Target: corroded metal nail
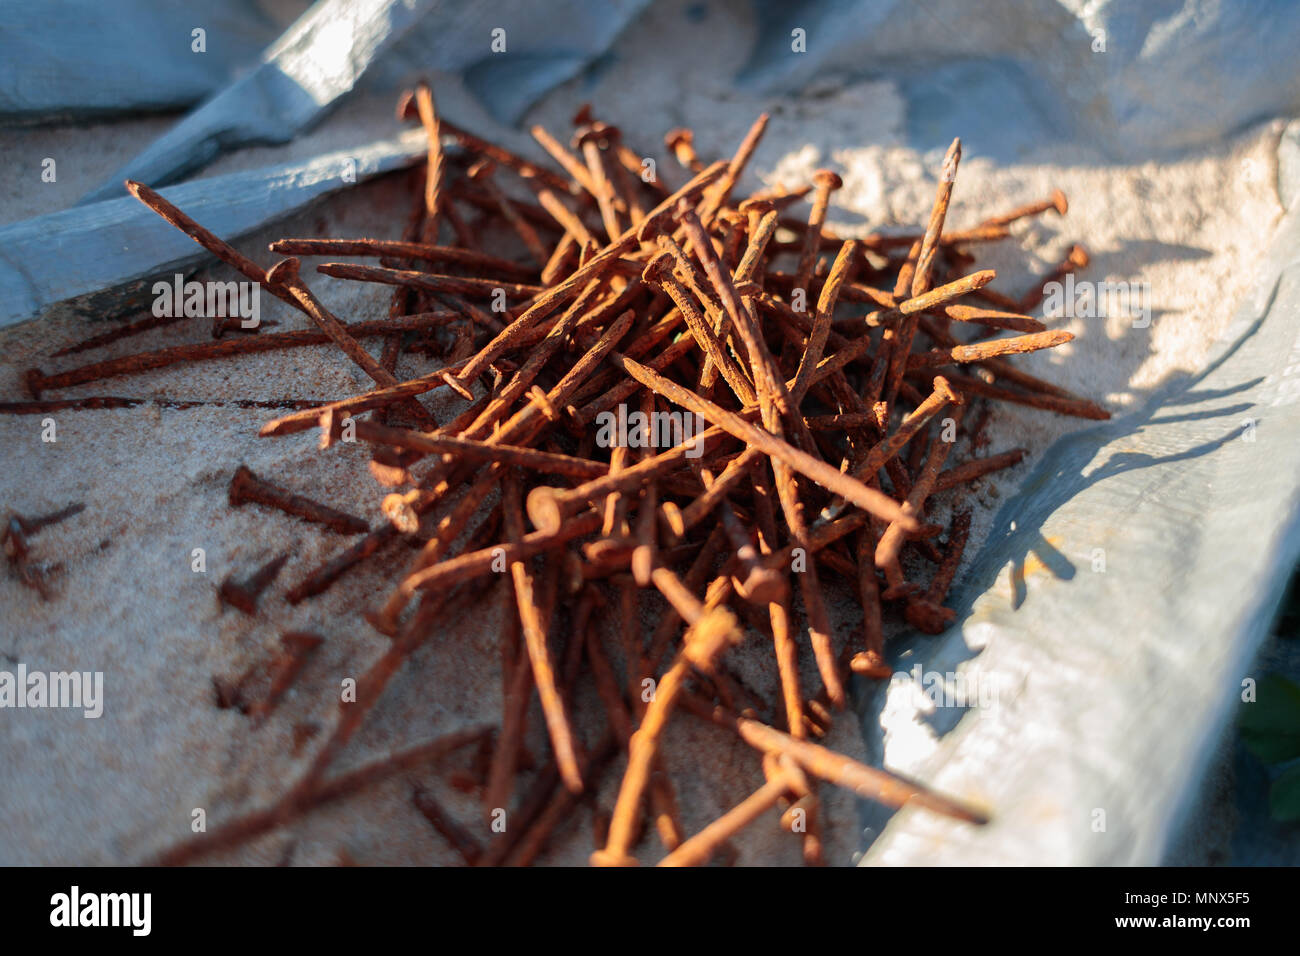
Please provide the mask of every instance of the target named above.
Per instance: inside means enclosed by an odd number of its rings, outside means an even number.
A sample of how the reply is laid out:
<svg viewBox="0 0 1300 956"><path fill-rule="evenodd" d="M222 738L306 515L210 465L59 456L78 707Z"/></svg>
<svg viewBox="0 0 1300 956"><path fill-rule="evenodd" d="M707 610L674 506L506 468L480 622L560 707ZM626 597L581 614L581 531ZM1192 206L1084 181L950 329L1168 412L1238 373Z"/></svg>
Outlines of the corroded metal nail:
<svg viewBox="0 0 1300 956"><path fill-rule="evenodd" d="M260 595L275 579L291 555L285 553L270 560L260 567L245 581L236 581L233 574L227 576L222 582L218 591L221 601L251 616L256 612L256 604Z"/></svg>
<svg viewBox="0 0 1300 956"><path fill-rule="evenodd" d="M1053 189L1050 198L1021 206L1006 213L986 219L982 225L997 226L1007 225L1020 219L1037 215L1050 209L1055 209L1058 214L1062 216L1066 215L1068 211L1068 202L1066 196L1060 189Z"/></svg>
<svg viewBox="0 0 1300 956"><path fill-rule="evenodd" d="M699 172L703 168L695 152L693 144L693 132L685 128L674 128L667 133L664 139L665 145L673 154L679 164L695 172Z"/></svg>
<svg viewBox="0 0 1300 956"><path fill-rule="evenodd" d="M306 497L288 491L263 480L254 474L248 467L241 464L233 476L228 489L228 497L231 507L237 507L249 503L265 505L314 523L322 524L341 534L360 534L369 530L368 524L360 519L329 507Z"/></svg>

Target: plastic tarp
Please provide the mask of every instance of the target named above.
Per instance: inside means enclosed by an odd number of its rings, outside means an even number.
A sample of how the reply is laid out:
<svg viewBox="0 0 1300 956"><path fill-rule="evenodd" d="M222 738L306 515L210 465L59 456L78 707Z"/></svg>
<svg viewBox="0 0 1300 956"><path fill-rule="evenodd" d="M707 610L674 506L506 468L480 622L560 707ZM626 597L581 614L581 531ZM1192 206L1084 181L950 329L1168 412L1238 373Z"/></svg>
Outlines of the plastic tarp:
<svg viewBox="0 0 1300 956"><path fill-rule="evenodd" d="M891 818L864 806L870 845L864 863L1159 863L1189 803L1297 555L1300 451L1300 216L1293 201L1300 160L1294 137L1285 137L1279 167L1289 209L1254 288L1205 370L1162 387L1144 406L1100 426L1083 427L1052 447L996 518L995 530L962 579L958 621L943 637L901 642L890 650L901 678L861 699L869 743L882 763L992 808L994 823L975 829L907 809ZM1118 162L1172 155L1300 107L1300 4L1235 0L1138 3L1030 0L991 4L938 0L923 2L755 3L756 41L735 82L790 93L830 75L896 78L908 103L910 144L931 149L956 127L972 147L996 159L1014 157L1042 138L1097 144ZM421 68L456 71L500 118L514 119L544 91L594 63L643 5L561 5L495 4L449 3L331 5L391 17L390 26L369 33L365 62L346 59L320 80L317 97L280 99L280 92L304 84L265 83L271 63L281 77L291 74L275 56L189 116L170 142L148 148L139 162L165 176L201 166L220 147L294 134L360 82L382 85ZM482 54L482 35L504 16L531 12L536 30L516 31L530 56L496 66ZM981 706L934 708L907 674L946 674L990 696ZM172 250L147 251L94 281L112 285L151 274L171 260ZM272 98L262 112L237 116L217 108L241 84ZM251 229L250 211L224 211L216 197L201 218L221 234ZM20 298L23 276L0 275L0 302ZM804 57L787 55L796 29L819 39ZM4 58L0 90L11 87L24 64ZM76 238L75 255L89 256L106 232ZM321 4L273 49L289 51ZM41 232L30 223L4 229L0 249L18 228L34 243ZM56 292L10 314L10 322L39 312ZM373 170L399 159L395 148L377 153ZM261 219L294 204L277 199ZM320 188L289 178L286 190Z"/></svg>

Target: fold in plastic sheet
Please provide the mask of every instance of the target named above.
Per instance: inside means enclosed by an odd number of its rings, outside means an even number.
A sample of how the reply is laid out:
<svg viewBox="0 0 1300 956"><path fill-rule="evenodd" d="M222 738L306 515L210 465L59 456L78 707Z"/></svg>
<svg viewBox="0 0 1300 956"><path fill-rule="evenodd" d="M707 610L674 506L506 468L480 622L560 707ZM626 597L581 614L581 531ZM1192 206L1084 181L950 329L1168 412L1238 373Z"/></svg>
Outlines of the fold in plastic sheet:
<svg viewBox="0 0 1300 956"><path fill-rule="evenodd" d="M883 74L899 81L909 102L912 144L925 148L949 143L955 127L973 150L1008 161L1044 137L1084 140L1118 159L1133 160L1214 142L1266 117L1300 112L1300 5L1291 0L1192 0L1154 3L1125 0L1008 0L996 3L972 3L968 0L755 0L759 39L738 81L766 90L786 91L840 76ZM795 30L802 30L807 52L790 55Z"/></svg>
<svg viewBox="0 0 1300 956"><path fill-rule="evenodd" d="M92 4L81 0L0 0L0 121L44 124L187 107L228 83L239 69L251 66L280 31L255 0L206 0L201 9L191 4L161 3L156 0L118 0ZM205 30L203 52L195 51L194 29Z"/></svg>
<svg viewBox="0 0 1300 956"><path fill-rule="evenodd" d="M912 640L892 661L901 675L872 699L864 726L885 765L990 808L994 820L984 828L957 824L919 810L900 810L863 858L866 864L1158 864L1187 812L1220 734L1243 690L1242 679L1262 641L1300 551L1300 324L1300 203L1293 203L1279 228L1251 299L1242 305L1206 371L1165 388L1137 412L1069 435L1053 446L997 517L989 539L966 575L958 623L940 638Z"/></svg>
<svg viewBox="0 0 1300 956"><path fill-rule="evenodd" d="M649 0L622 0L594 5L577 0L561 0L545 4L484 4L469 0L321 0L303 15L265 54L261 63L176 124L82 200L83 204L116 197L122 179L133 178L156 186L173 182L205 166L223 151L246 145L286 143L321 119L340 99L356 90L396 92L401 85L431 71L464 72L472 89L498 117L513 122L525 108L551 88L575 75L602 53Z"/></svg>
<svg viewBox="0 0 1300 956"><path fill-rule="evenodd" d="M103 291L96 301L96 314L112 314L112 301L129 302L140 280L211 259L206 251L130 196L31 219L0 228L0 328L31 318L60 302ZM328 193L408 165L427 154L427 141L422 130L414 129L398 137L296 163L192 181L162 190L164 196L228 242L289 214Z"/></svg>

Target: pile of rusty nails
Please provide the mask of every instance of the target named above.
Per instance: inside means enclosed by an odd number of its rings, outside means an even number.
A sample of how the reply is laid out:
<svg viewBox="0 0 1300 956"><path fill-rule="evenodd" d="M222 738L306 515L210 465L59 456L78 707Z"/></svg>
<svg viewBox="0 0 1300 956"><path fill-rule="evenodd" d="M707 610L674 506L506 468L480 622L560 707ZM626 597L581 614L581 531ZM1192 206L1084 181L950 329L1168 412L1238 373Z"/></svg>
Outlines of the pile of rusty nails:
<svg viewBox="0 0 1300 956"><path fill-rule="evenodd" d="M392 594L366 618L393 643L370 668L306 771L273 807L241 817L163 853L162 862L179 863L247 841L382 778L473 744L483 754L477 781L485 813L509 807L511 826L486 841L476 839L419 787L412 801L469 864L529 863L620 756L626 769L591 862L625 866L652 829L666 865L699 864L725 854L736 832L775 807L812 864L824 861L817 784L824 781L893 807L911 804L977 824L984 811L820 746L835 710L844 708L849 674L887 678L882 614L899 612L914 629L937 634L955 617L943 603L961 560L971 514L954 506L970 482L1021 461L1022 448L950 464L955 445L981 450L989 400L1086 418L1108 418L1102 407L1014 367L1007 357L1070 341L1028 315L1042 292L1015 299L992 291L993 270L972 271L971 246L1007 238L1015 220L1067 207L1062 193L962 230L944 230L961 151L956 140L944 158L933 208L923 232L840 239L825 224L838 175L820 170L807 187L734 194L768 122L761 115L730 160L704 165L685 130L670 132L665 143L693 178L673 191L613 127L581 109L570 148L538 126L531 132L564 172L557 173L441 120L427 84L403 96L397 113L427 130L428 158L402 239L280 239L270 249L287 257L265 271L143 184L127 182L130 193L227 264L310 318L315 330L257 334L142 354L27 379L33 393L188 361L334 342L377 386L358 396L299 409L265 424L263 437L320 428L325 449L345 437L372 445L371 473L388 491L379 528L238 470L230 486L230 504L261 503L363 538L289 588L291 604L321 593L351 569L385 555L402 566ZM517 610L502 636L502 724L449 734L328 780L327 772L403 664L455 606L508 578ZM676 710L724 728L758 752L765 784L695 835L685 835L659 741ZM310 291L293 256L378 257L380 266L321 263L321 274L394 287L388 320L345 324ZM708 426L670 448L597 447L597 416L628 403L643 413L692 413ZM771 642L778 678L770 696L749 686L727 665L726 650L747 641ZM552 751L518 794L525 723L535 689ZM576 689L588 674L604 711L602 739L585 742L575 730ZM861 629L834 634L823 575L861 604ZM278 697L318 638L289 634L270 680ZM247 613L285 562L278 557L224 596ZM401 350L440 350L443 367L405 382L394 373ZM444 386L463 398L464 411L442 423L416 397ZM621 616L619 647L607 647L594 621L611 604ZM649 636L641 629L639 605L658 595L667 607ZM491 228L510 232L520 260L487 251ZM396 558L385 546L403 537L419 546L414 559ZM820 687L801 682L800 653L811 653ZM1044 282L1087 264L1079 246ZM947 528L926 519L940 498L951 519ZM385 341L378 360L358 340L376 335ZM806 220L788 214L804 198L812 205ZM444 154L444 139L462 146L461 156ZM261 719L268 703L244 702Z"/></svg>

